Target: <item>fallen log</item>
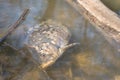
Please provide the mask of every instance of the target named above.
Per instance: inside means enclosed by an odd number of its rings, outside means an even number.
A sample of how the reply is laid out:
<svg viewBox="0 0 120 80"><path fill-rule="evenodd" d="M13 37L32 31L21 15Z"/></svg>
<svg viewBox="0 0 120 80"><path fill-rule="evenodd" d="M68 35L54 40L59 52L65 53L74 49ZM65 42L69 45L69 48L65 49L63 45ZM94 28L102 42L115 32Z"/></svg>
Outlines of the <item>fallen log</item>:
<svg viewBox="0 0 120 80"><path fill-rule="evenodd" d="M111 44L120 52L120 20L117 14L112 11L108 8L99 0L66 0L69 4L75 8L78 12L91 22L96 27L98 31L100 31Z"/></svg>

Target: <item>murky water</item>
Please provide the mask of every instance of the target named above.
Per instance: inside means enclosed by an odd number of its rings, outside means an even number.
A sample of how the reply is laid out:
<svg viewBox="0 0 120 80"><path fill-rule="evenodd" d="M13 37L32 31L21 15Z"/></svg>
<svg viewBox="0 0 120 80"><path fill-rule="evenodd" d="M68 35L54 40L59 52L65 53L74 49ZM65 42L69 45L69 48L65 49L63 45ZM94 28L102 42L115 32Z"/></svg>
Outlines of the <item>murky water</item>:
<svg viewBox="0 0 120 80"><path fill-rule="evenodd" d="M12 24L18 17L22 11L26 8L30 8L31 9L31 13L29 15L27 19L27 20L22 24L30 27L41 22L42 21L48 19L53 19L62 23L67 26L70 30L72 34L71 42L79 42L80 44L79 46L75 46L69 49L58 59L56 63L46 69L46 72L42 72L36 68L29 71L30 72L25 73L23 78L25 78L21 80L119 80L120 78L120 54L116 51L114 47L108 43L102 35L86 20L76 11L64 0L0 0L0 29L0 35L4 34L4 30L7 30L8 25ZM17 61L20 62L17 64L16 62L16 66L17 66L24 67L19 65L22 65L20 64L19 63L22 61ZM0 79L1 80L2 80L2 75ZM18 59L14 59L12 60L16 60ZM28 67L29 65L25 66ZM24 62L23 65L25 64Z"/></svg>
<svg viewBox="0 0 120 80"><path fill-rule="evenodd" d="M115 1L109 0L101 0L102 2L112 10L115 11L119 11L120 9L120 1L118 0L113 0Z"/></svg>

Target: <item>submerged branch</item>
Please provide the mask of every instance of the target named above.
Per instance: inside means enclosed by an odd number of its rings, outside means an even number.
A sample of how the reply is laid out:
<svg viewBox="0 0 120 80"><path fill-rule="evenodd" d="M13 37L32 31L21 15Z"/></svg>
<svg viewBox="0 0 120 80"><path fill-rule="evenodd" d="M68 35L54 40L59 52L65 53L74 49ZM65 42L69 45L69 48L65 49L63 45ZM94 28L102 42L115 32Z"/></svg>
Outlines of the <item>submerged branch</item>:
<svg viewBox="0 0 120 80"><path fill-rule="evenodd" d="M12 31L13 31L25 20L27 13L28 15L29 9L25 9L24 11L19 18L14 24L10 26L10 28L6 33L0 40L0 44L1 43L5 40L8 35L12 33Z"/></svg>

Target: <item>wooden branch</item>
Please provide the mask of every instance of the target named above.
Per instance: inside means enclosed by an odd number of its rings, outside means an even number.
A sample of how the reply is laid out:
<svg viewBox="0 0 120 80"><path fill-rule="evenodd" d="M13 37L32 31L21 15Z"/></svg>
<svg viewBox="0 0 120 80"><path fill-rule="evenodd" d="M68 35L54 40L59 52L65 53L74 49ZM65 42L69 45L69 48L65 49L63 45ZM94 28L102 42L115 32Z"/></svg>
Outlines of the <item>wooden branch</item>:
<svg viewBox="0 0 120 80"><path fill-rule="evenodd" d="M25 9L21 16L19 18L14 24L10 26L10 28L6 33L0 40L0 44L1 43L5 40L8 35L12 33L12 31L13 31L25 20L27 13L28 15L29 9Z"/></svg>
<svg viewBox="0 0 120 80"><path fill-rule="evenodd" d="M113 44L114 42L114 46L117 47L118 50L120 50L120 20L117 14L116 14L109 9L99 0L66 0L69 4L73 6L77 11L87 19L93 24L94 24L97 29L102 33L109 42Z"/></svg>

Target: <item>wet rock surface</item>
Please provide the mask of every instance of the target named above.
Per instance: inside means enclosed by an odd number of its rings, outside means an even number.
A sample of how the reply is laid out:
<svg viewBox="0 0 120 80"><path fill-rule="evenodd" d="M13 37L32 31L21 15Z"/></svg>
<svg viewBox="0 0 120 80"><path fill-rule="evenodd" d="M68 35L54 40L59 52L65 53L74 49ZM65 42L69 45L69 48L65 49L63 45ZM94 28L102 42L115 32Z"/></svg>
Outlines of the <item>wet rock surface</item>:
<svg viewBox="0 0 120 80"><path fill-rule="evenodd" d="M30 46L30 47L35 50L31 50L32 55L35 55L36 52L38 55L38 59L40 59L42 66L43 67L45 67L49 65L55 61L58 57L62 55L65 50L63 51L62 49L66 46L67 46L71 36L71 34L67 28L68 27L66 27L59 23L51 20L48 20L44 22L39 25L34 26L32 30L28 32L30 33L28 40L28 43L26 45Z"/></svg>

